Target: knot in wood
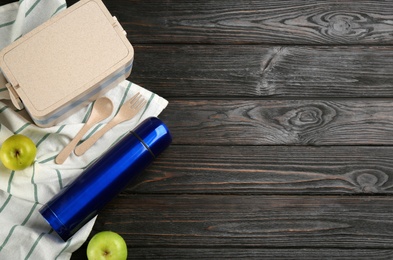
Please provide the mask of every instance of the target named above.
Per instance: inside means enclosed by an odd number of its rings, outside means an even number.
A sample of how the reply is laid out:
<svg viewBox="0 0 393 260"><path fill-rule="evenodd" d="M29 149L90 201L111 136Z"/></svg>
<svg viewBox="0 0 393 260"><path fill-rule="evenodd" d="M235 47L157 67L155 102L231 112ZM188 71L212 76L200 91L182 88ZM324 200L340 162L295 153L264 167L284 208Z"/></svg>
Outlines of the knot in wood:
<svg viewBox="0 0 393 260"><path fill-rule="evenodd" d="M328 26L326 34L333 36L343 37L353 37L358 38L363 37L367 34L368 30L367 28L363 28L361 24L367 22L367 18L362 17L360 14L349 13L345 14L331 14L324 18L328 21Z"/></svg>
<svg viewBox="0 0 393 260"><path fill-rule="evenodd" d="M340 34L349 34L349 33L351 29L351 25L349 21L347 20L336 20L331 24L332 30Z"/></svg>
<svg viewBox="0 0 393 260"><path fill-rule="evenodd" d="M284 126L286 130L303 130L320 126L323 121L323 114L322 110L317 107L309 106L305 107L302 107L289 111L283 115L277 118L280 124Z"/></svg>
<svg viewBox="0 0 393 260"><path fill-rule="evenodd" d="M383 185L387 182L388 178L388 175L384 172L380 170L376 169L364 169L360 170L357 170L353 171L348 174L349 176L356 185L358 185L358 190L365 193L376 193L384 189Z"/></svg>

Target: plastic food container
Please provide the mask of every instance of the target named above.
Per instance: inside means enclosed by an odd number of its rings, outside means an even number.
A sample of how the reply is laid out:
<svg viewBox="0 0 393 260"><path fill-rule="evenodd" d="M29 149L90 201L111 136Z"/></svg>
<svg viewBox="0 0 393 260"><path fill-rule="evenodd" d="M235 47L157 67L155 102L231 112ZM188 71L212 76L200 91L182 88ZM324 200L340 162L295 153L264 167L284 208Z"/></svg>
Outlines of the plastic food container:
<svg viewBox="0 0 393 260"><path fill-rule="evenodd" d="M0 69L6 80L12 102L19 109L26 109L36 125L43 127L53 126L82 106L94 100L124 80L130 75L133 63L134 51L132 46L128 40L125 32L116 18L111 15L101 0L81 0L72 6L36 28L5 48L0 53Z"/></svg>

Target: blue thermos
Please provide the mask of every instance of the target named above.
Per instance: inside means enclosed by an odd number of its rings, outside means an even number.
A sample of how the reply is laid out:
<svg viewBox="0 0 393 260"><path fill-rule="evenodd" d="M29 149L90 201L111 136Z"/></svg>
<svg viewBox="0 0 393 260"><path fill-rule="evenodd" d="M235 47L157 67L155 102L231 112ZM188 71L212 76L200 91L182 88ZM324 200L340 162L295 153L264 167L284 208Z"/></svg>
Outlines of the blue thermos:
<svg viewBox="0 0 393 260"><path fill-rule="evenodd" d="M171 134L165 124L159 119L154 116L145 120L141 123L132 131L127 134L122 138L117 143L86 169L71 183L65 187L39 210L41 214L65 242L76 233L80 228L97 215L100 210L121 191L134 180L138 177L141 172L162 152L169 146L172 140Z"/></svg>

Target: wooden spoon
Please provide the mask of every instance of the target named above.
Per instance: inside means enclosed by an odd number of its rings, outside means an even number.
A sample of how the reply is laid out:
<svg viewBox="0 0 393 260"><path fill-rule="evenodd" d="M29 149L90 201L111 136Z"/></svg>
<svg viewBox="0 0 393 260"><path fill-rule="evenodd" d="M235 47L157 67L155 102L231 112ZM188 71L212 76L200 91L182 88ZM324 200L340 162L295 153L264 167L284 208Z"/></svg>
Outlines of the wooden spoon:
<svg viewBox="0 0 393 260"><path fill-rule="evenodd" d="M113 110L113 106L112 102L109 98L105 97L101 97L96 100L91 113L88 120L78 133L74 138L58 155L54 161L58 164L62 164L67 158L79 141L92 126L110 116Z"/></svg>

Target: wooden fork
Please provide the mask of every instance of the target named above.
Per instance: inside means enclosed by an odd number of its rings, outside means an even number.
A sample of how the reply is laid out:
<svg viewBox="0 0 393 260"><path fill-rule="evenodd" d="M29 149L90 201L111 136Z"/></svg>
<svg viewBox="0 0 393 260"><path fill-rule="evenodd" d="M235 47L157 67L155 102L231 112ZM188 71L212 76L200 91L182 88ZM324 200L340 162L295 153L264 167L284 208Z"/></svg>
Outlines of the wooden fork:
<svg viewBox="0 0 393 260"><path fill-rule="evenodd" d="M115 126L123 122L131 119L143 108L146 103L146 101L139 92L131 98L125 103L122 106L116 116L101 129L89 138L75 148L75 153L78 157L83 154L100 138L109 130Z"/></svg>

